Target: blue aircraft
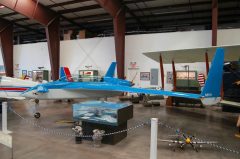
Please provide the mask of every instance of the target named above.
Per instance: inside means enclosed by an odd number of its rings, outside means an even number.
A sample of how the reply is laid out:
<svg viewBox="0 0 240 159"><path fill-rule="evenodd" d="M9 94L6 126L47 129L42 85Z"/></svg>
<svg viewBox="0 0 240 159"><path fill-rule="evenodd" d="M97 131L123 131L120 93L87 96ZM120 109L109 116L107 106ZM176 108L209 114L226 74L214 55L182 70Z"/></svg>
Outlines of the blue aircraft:
<svg viewBox="0 0 240 159"><path fill-rule="evenodd" d="M223 69L224 61L224 49L218 48L212 61L212 64L204 87L202 90L201 94L196 94L179 92L175 92L162 90L158 90L139 88L132 87L132 83L130 81L116 78L114 78L114 74L116 65L116 62L113 62L110 66L106 74L101 81L97 82L74 82L72 77L68 68L64 67L60 69L60 79L56 81L37 85L23 92L22 96L26 98L42 100L57 99L67 99L90 98L102 98L116 96L120 95L123 92L139 93L159 95L179 97L189 98L196 99L200 99L204 105L212 105L218 103L220 100L220 91L222 80Z"/></svg>

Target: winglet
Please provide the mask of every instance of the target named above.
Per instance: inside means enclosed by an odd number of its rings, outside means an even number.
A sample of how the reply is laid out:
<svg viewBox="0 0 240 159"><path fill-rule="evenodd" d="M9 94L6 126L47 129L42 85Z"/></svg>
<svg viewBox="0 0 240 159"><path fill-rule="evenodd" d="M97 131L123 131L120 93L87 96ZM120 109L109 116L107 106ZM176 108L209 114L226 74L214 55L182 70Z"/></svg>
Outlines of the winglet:
<svg viewBox="0 0 240 159"><path fill-rule="evenodd" d="M115 72L116 64L116 62L112 62L105 76L106 77L113 77Z"/></svg>
<svg viewBox="0 0 240 159"><path fill-rule="evenodd" d="M211 105L213 104L212 102L216 103L219 102L220 98L220 93L222 82L223 73L224 57L224 49L222 48L217 48L215 55L212 61L210 71L209 69L208 77L206 81L205 85L201 93L202 99L203 104L207 105Z"/></svg>
<svg viewBox="0 0 240 159"><path fill-rule="evenodd" d="M62 81L73 82L73 80L72 76L68 67L61 67L60 70L60 76L59 80Z"/></svg>

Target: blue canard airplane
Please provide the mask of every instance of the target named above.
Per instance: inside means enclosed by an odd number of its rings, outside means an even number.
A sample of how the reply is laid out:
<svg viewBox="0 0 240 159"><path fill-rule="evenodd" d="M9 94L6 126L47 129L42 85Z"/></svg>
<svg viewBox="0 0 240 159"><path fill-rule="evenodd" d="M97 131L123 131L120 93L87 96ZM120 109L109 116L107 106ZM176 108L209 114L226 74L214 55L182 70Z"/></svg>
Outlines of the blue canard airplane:
<svg viewBox="0 0 240 159"><path fill-rule="evenodd" d="M201 99L204 105L212 105L218 103L220 100L220 91L221 87L223 70L224 60L224 49L218 48L212 61L212 64L204 87L202 90L201 94L196 94L179 92L175 92L162 90L158 90L139 88L132 87L132 83L126 80L114 78L114 74L116 65L116 62L113 62L110 66L106 74L100 82L74 82L72 77L68 68L64 67L60 68L60 79L56 81L37 85L23 92L21 96L28 98L41 100L48 99L66 99L89 98L102 98L115 96L119 95L123 92L139 93L161 95L179 97L198 99Z"/></svg>

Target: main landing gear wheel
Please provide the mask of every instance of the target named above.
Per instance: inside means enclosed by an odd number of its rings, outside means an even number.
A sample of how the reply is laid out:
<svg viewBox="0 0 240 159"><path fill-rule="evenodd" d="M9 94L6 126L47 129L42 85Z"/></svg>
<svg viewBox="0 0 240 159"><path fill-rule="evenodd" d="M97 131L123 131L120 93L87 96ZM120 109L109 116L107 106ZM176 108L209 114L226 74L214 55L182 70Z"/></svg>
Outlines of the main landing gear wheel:
<svg viewBox="0 0 240 159"><path fill-rule="evenodd" d="M34 115L34 116L36 119L40 118L41 114L38 112L37 111Z"/></svg>
<svg viewBox="0 0 240 159"><path fill-rule="evenodd" d="M35 99L35 103L38 104L39 104L39 99Z"/></svg>

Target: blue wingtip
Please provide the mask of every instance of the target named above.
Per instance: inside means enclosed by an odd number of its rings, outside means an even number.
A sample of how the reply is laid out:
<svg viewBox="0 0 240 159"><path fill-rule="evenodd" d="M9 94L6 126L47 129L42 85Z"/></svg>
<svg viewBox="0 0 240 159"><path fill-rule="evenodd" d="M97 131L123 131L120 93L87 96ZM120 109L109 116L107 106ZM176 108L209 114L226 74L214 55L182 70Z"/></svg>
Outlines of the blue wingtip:
<svg viewBox="0 0 240 159"><path fill-rule="evenodd" d="M222 48L217 48L215 55L212 61L210 71L209 69L208 77L206 81L205 85L201 94L202 97L220 97L220 92L222 81L223 72L224 58L224 49Z"/></svg>
<svg viewBox="0 0 240 159"><path fill-rule="evenodd" d="M115 70L117 62L116 64L116 62L112 62L105 76L106 77L114 77Z"/></svg>

